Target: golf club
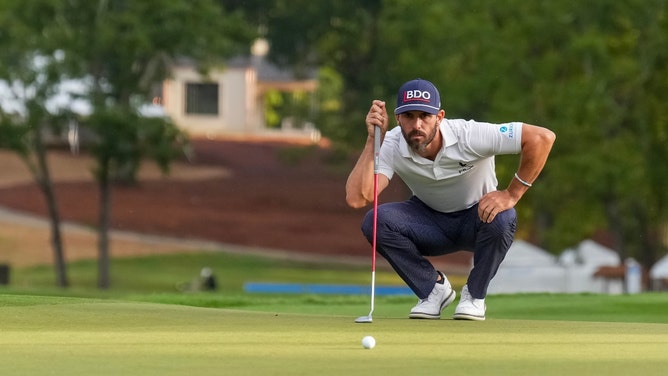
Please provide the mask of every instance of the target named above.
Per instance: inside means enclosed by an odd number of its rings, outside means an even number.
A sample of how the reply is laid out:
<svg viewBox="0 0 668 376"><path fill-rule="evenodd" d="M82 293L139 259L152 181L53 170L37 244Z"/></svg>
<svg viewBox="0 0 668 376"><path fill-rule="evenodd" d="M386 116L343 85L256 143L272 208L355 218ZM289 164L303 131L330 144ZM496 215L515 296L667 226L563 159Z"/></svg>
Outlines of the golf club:
<svg viewBox="0 0 668 376"><path fill-rule="evenodd" d="M373 204L373 222L371 270L372 274L371 281L371 294L370 311L368 315L359 317L354 321L357 323L373 323L372 315L374 310L375 294L375 278L376 256L377 219L378 213L378 181L379 155L381 140L381 129L377 125L374 130L374 182L373 193L374 197Z"/></svg>

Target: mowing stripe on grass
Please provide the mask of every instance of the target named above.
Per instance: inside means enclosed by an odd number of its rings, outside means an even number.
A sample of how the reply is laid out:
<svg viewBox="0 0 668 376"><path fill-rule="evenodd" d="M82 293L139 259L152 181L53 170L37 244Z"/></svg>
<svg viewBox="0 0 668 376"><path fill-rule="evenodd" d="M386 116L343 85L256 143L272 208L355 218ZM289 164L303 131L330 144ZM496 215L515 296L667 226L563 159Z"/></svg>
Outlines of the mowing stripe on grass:
<svg viewBox="0 0 668 376"><path fill-rule="evenodd" d="M119 301L67 298L23 297L0 295L0 362L4 374L129 375L191 375L200 373L239 375L359 375L382 374L386 376L411 374L486 375L579 375L604 374L608 376L633 374L656 375L665 373L668 349L668 324L579 322L488 319L485 323L449 320L411 320L397 316L378 315L371 325L354 324L353 317L326 315L327 305L319 315L256 312ZM373 335L378 345L372 350L362 349L360 341L364 335Z"/></svg>
<svg viewBox="0 0 668 376"><path fill-rule="evenodd" d="M279 283L252 282L248 282L244 284L244 292L255 293L301 294L349 295L370 295L371 289L369 285L320 284ZM375 286L375 295L380 296L409 295L413 295L413 293L407 286L381 286Z"/></svg>

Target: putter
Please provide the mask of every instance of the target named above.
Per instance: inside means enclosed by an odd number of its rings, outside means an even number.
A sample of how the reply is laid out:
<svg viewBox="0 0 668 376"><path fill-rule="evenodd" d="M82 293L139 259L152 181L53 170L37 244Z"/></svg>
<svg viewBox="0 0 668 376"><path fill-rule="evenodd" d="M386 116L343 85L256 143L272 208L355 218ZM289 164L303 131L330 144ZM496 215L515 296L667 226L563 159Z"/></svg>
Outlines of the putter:
<svg viewBox="0 0 668 376"><path fill-rule="evenodd" d="M375 279L376 257L377 218L378 214L377 204L378 198L378 181L379 155L381 140L381 132L380 127L376 126L374 132L374 189L373 196L374 194L373 207L373 231L372 238L371 285L371 292L370 311L367 316L360 316L354 321L357 323L373 323L372 315L374 310L375 294Z"/></svg>

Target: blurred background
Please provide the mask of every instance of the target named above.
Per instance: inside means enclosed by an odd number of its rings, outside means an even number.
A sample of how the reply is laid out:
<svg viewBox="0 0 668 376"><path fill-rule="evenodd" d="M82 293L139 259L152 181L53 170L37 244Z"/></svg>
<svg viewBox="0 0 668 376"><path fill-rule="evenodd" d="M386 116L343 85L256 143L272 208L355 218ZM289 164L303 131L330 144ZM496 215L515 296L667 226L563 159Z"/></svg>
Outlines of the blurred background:
<svg viewBox="0 0 668 376"><path fill-rule="evenodd" d="M623 291L663 288L668 273L662 258L667 254L668 146L668 3L663 0L519 1L309 0L149 0L145 1L101 0L4 0L0 2L0 200L3 212L0 264L52 264L56 286L69 286L68 263L76 258L97 260L96 286L107 290L113 279L108 265L114 257L156 252L175 252L232 245L261 253L274 250L303 257L367 261L369 250L358 229L363 213L344 206L344 181L366 139L364 117L373 98L384 99L392 109L397 87L416 76L433 81L440 90L447 117L500 123L514 121L546 126L558 136L546 168L517 208L520 218L517 237L551 257L548 264L566 276L575 266L592 287L581 291ZM518 165L517 156L496 158L501 189L509 182ZM450 272L465 274L471 260L465 254L442 260ZM95 232L93 241L79 243L71 237L73 223ZM120 232L152 236L136 247L119 240ZM380 200L398 200L409 194L398 181ZM20 245L18 224L33 226L22 237L38 244ZM627 275L640 268L640 288ZM602 258L586 256L593 242ZM530 259L514 267L529 268L541 262ZM173 246L182 239L206 242Z"/></svg>

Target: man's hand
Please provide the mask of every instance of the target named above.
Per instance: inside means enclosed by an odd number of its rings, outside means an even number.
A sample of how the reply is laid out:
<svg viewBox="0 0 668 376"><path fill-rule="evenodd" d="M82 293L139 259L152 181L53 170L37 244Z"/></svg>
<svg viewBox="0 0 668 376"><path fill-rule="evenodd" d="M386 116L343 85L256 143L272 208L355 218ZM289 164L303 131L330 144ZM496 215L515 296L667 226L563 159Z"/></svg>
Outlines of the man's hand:
<svg viewBox="0 0 668 376"><path fill-rule="evenodd" d="M506 190L490 192L481 198L478 209L478 213L481 220L486 223L492 222L498 213L514 207L531 185L527 185L526 182L533 183L543 168L556 137L553 132L545 128L524 123L522 127L522 145L520 157L520 167L516 173L525 180L512 179Z"/></svg>
<svg viewBox="0 0 668 376"><path fill-rule="evenodd" d="M375 130L375 126L380 127L383 134L388 130L389 119L388 116L385 103L384 101L374 100L366 117L366 121L367 129L369 137L373 137Z"/></svg>
<svg viewBox="0 0 668 376"><path fill-rule="evenodd" d="M510 193L507 189L500 191L493 191L483 196L478 205L478 214L481 220L486 223L491 223L498 213L512 208L516 205L517 201Z"/></svg>

